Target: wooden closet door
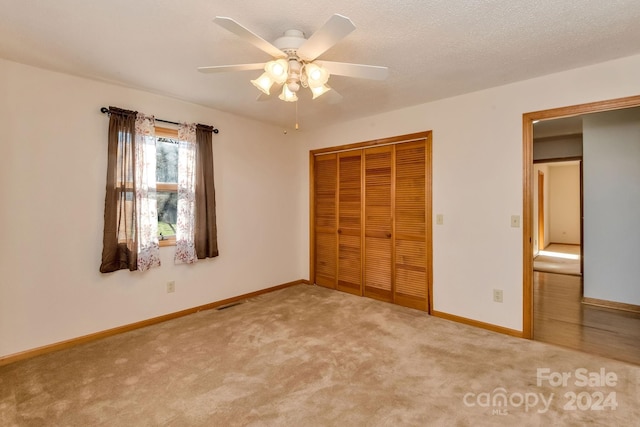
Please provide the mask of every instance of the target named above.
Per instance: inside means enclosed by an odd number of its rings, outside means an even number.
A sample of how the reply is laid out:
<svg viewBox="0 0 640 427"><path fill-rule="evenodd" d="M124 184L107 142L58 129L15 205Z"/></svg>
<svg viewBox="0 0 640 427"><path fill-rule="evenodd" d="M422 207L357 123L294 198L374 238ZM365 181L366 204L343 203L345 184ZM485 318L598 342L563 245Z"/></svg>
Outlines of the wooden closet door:
<svg viewBox="0 0 640 427"><path fill-rule="evenodd" d="M337 289L358 295L362 295L362 280L361 276L362 264L361 248L362 172L362 150L338 153L338 272Z"/></svg>
<svg viewBox="0 0 640 427"><path fill-rule="evenodd" d="M335 289L337 278L337 241L336 237L337 227L337 158L336 154L317 155L314 160L314 212L315 222L314 226L315 232L314 236L315 242L315 276L314 280L317 285Z"/></svg>
<svg viewBox="0 0 640 427"><path fill-rule="evenodd" d="M367 149L364 152L365 207L364 234L364 294L369 297L389 302L393 301L392 268L392 254L393 250L392 239L392 208L393 146L387 146Z"/></svg>
<svg viewBox="0 0 640 427"><path fill-rule="evenodd" d="M426 141L397 144L395 158L395 228L394 302L406 306L423 310L428 310L428 293L426 199L425 191L427 159Z"/></svg>

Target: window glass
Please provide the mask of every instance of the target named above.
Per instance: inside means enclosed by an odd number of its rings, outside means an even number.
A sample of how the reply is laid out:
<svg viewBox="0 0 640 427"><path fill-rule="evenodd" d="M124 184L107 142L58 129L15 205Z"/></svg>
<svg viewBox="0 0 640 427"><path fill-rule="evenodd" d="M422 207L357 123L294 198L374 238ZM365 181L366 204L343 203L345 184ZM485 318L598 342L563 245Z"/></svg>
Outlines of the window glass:
<svg viewBox="0 0 640 427"><path fill-rule="evenodd" d="M177 203L178 197L177 192L162 191L158 191L157 194L158 222L158 235L160 240L165 240L166 238L175 236L176 231L177 213Z"/></svg>
<svg viewBox="0 0 640 427"><path fill-rule="evenodd" d="M170 138L161 136L157 138L156 153L157 208L158 212L158 237L160 241L165 241L169 239L175 239L177 216L177 206L178 196L177 192L178 172L178 153L179 145L177 140Z"/></svg>
<svg viewBox="0 0 640 427"><path fill-rule="evenodd" d="M172 183L177 184L178 180L178 141L173 139L162 137L157 138L156 151L157 152L156 157L157 161L156 166L156 181L160 183Z"/></svg>

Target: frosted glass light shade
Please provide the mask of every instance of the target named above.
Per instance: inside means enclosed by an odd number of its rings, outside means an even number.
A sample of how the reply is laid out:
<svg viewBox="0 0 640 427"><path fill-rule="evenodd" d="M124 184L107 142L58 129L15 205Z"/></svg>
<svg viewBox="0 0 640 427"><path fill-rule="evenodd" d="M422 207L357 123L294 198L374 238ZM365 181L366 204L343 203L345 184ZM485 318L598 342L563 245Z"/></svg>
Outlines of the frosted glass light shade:
<svg viewBox="0 0 640 427"><path fill-rule="evenodd" d="M283 84L287 80L289 67L288 62L284 59L279 59L277 60L270 61L265 64L265 71L274 82L279 84Z"/></svg>
<svg viewBox="0 0 640 427"><path fill-rule="evenodd" d="M310 87L311 90L313 94L313 99L315 99L330 90L331 90L331 88L325 85L321 85L323 86L315 87Z"/></svg>
<svg viewBox="0 0 640 427"><path fill-rule="evenodd" d="M282 92L279 96L279 99L289 102L294 102L298 100L297 93L290 91L286 84L285 86L284 84Z"/></svg>
<svg viewBox="0 0 640 427"><path fill-rule="evenodd" d="M257 88L267 95L270 95L270 89L274 82L272 78L265 72L258 78L254 80L251 80L251 83Z"/></svg>
<svg viewBox="0 0 640 427"><path fill-rule="evenodd" d="M322 86L326 84L330 76L328 71L324 68L312 63L310 63L305 65L305 72L307 76L307 83L310 88L314 88Z"/></svg>

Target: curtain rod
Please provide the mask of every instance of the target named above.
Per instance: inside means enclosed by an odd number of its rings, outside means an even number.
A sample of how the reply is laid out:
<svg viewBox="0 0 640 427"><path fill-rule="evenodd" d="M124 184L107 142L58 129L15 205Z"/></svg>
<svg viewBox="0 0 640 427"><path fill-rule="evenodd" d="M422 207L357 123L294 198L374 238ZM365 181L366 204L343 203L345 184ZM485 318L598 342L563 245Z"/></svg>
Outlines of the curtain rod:
<svg viewBox="0 0 640 427"><path fill-rule="evenodd" d="M154 118L155 121L176 125L180 125L181 123L173 121L166 120ZM110 110L110 109L106 107L101 107L100 111L105 114L109 114ZM211 131L217 135L220 131L216 128L212 126L213 130Z"/></svg>

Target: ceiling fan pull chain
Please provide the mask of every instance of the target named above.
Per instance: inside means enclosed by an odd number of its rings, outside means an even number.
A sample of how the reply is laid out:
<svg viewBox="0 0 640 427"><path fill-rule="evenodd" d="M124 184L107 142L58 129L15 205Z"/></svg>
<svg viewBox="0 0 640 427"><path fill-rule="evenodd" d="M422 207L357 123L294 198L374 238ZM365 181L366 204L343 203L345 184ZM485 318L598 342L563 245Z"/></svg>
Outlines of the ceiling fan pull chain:
<svg viewBox="0 0 640 427"><path fill-rule="evenodd" d="M295 130L299 130L298 117L298 101L295 101Z"/></svg>

